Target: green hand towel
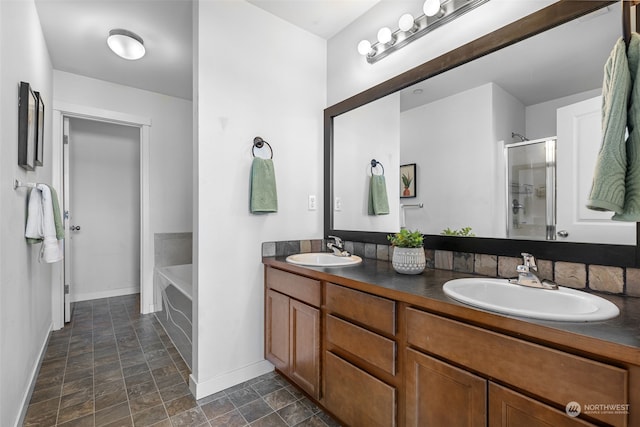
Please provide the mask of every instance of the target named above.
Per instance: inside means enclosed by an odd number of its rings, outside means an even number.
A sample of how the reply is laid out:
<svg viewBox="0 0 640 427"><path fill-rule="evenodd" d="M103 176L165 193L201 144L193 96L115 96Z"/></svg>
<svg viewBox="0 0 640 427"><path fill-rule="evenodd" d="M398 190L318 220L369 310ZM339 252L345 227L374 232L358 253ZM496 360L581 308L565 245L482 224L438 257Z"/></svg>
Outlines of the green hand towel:
<svg viewBox="0 0 640 427"><path fill-rule="evenodd" d="M591 190L587 204L588 209L603 211L613 211L617 213L622 213L625 199L625 178L627 166L627 154L624 140L627 121L628 98L631 90L631 79L624 40L619 39L609 57L604 69L602 119L603 140L598 156Z"/></svg>
<svg viewBox="0 0 640 427"><path fill-rule="evenodd" d="M613 220L637 222L640 221L640 73L640 35L633 33L627 50L627 54L633 87L632 87L629 102L627 120L627 126L629 134L626 144L627 167L626 171L624 208L622 213L617 213L613 216Z"/></svg>
<svg viewBox="0 0 640 427"><path fill-rule="evenodd" d="M250 213L260 213L277 212L277 196L274 166L272 160L255 157L253 161L251 169L250 188Z"/></svg>
<svg viewBox="0 0 640 427"><path fill-rule="evenodd" d="M368 211L368 215L385 215L389 214L389 209L385 177L382 175L373 175L371 178L369 188Z"/></svg>
<svg viewBox="0 0 640 427"><path fill-rule="evenodd" d="M61 215L57 193L55 189L52 186L48 185L51 193L53 209L55 229L56 229L56 237L58 241L64 239L64 227Z"/></svg>

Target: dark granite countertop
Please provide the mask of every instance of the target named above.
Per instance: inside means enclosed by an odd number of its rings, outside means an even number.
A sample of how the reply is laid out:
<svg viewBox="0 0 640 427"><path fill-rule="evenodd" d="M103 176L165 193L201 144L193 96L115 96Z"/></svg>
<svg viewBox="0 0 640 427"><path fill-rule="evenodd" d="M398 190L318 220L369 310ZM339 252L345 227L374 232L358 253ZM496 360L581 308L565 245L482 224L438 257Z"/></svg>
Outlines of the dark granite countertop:
<svg viewBox="0 0 640 427"><path fill-rule="evenodd" d="M286 262L284 257L264 257L263 262L267 265L317 279L339 284L392 299L452 318L500 332L563 349L572 349L591 356L609 358L640 366L640 298L618 296L600 293L598 295L616 304L622 313L612 320L592 322L570 322L548 321L505 315L476 308L457 302L446 295L441 286L448 280L467 277L479 277L476 275L445 270L427 269L420 275L406 275L395 273L390 262L366 259L359 265L343 267L306 267L294 265Z"/></svg>

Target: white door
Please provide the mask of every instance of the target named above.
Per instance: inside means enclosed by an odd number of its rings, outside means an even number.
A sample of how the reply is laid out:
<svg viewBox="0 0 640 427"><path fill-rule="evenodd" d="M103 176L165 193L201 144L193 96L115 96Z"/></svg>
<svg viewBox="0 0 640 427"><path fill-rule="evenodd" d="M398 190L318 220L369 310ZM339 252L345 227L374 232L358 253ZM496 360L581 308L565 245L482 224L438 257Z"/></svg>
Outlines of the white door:
<svg viewBox="0 0 640 427"><path fill-rule="evenodd" d="M71 305L70 290L72 281L71 274L71 254L70 250L72 238L70 231L69 210L69 196L70 192L69 169L69 118L64 116L63 121L63 202L65 237L64 252L64 322L67 323L71 321Z"/></svg>
<svg viewBox="0 0 640 427"><path fill-rule="evenodd" d="M601 111L602 99L600 96L557 109L557 232L559 241L585 242L611 244L636 245L636 224L610 220L614 213L595 211L585 208L590 191L597 157L601 144L602 137L601 122Z"/></svg>
<svg viewBox="0 0 640 427"><path fill-rule="evenodd" d="M65 146L65 210L69 213L66 223L68 239L65 268L65 284L70 285L70 301L80 301L136 293L140 291L140 131L138 127L127 126L75 118L65 118L68 130L68 142Z"/></svg>

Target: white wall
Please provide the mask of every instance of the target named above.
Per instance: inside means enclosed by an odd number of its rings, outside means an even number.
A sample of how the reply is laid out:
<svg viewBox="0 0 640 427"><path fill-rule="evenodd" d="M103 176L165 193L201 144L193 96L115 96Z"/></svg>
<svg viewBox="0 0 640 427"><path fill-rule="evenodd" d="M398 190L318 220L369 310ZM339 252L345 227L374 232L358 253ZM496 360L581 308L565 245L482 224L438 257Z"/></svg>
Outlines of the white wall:
<svg viewBox="0 0 640 427"><path fill-rule="evenodd" d="M539 139L557 135L557 109L598 96L602 94L601 88L592 90L529 106L526 109L526 131L525 136L531 140Z"/></svg>
<svg viewBox="0 0 640 427"><path fill-rule="evenodd" d="M341 199L341 210L333 212L335 230L359 230L385 232L399 230L399 182L400 150L400 94L393 94L334 118L334 138L342 143L334 145L334 196ZM372 159L379 161L384 168L389 206L389 215L368 215L369 185ZM378 166L374 169L374 174L381 174L383 169Z"/></svg>
<svg viewBox="0 0 640 427"><path fill-rule="evenodd" d="M328 105L331 105L425 62L555 2L555 0L493 0L466 14L454 21L426 35L407 46L374 64L367 63L364 57L358 54L356 47L360 40L367 39L374 43L378 29L384 26L397 29L397 20L403 13L410 12L417 16L421 14L423 0L413 0L397 1L381 1L361 17L328 41L328 68L327 89Z"/></svg>
<svg viewBox="0 0 640 427"><path fill-rule="evenodd" d="M51 117L52 93L52 67L33 0L0 2L0 243L0 426L14 426L18 423L38 362L52 325L51 294L52 265L38 263L39 246L26 245L24 234L26 211L27 189L23 188L14 191L12 185L14 178L26 181L47 183L51 181L51 154L47 145L51 140L51 123L46 118ZM45 148L44 166L28 173L17 165L18 87L20 81L28 82L41 93L45 102Z"/></svg>
<svg viewBox="0 0 640 427"><path fill-rule="evenodd" d="M150 138L150 205L151 233L168 232L183 232L192 230L192 189L191 174L193 162L192 155L192 102L187 100L60 71L54 70L54 91L56 101L130 114L151 119Z"/></svg>
<svg viewBox="0 0 640 427"><path fill-rule="evenodd" d="M493 84L487 84L401 113L401 163L417 163L417 197L414 202L424 202L424 208L406 210L406 226L411 229L420 228L424 233L439 234L445 228L457 229L470 226L478 236L493 236L496 231L495 219L496 215L494 173L486 173L495 170L497 143L493 127Z"/></svg>
<svg viewBox="0 0 640 427"><path fill-rule="evenodd" d="M263 354L264 300L261 241L322 238L322 202L316 211L307 211L307 197L312 194L322 201L322 111L325 106L326 42L246 2L199 1L195 4L197 52L196 57L197 119L199 124L195 141L198 161L194 176L198 209L194 258L197 265L195 274L194 368L190 384L199 398L272 369ZM273 146L279 208L277 213L253 215L248 212L248 191L252 141L255 136L261 136Z"/></svg>

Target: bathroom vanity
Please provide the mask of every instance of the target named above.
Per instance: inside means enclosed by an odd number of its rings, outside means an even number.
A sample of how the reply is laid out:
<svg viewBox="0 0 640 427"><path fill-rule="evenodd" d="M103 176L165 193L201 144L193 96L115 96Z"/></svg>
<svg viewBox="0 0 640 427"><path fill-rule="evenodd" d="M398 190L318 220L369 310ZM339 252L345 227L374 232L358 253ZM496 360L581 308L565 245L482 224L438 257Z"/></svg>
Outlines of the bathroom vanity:
<svg viewBox="0 0 640 427"><path fill-rule="evenodd" d="M287 263L281 257L265 257L265 355L281 373L346 426L425 426L429 425L572 426L599 425L632 426L640 423L640 298L607 297L621 309L621 315L612 320L586 323L543 321L505 316L467 306L447 297L441 288L448 280L473 276L451 271L428 269L420 276L398 275L387 261L366 260L357 266L335 268L298 266Z"/></svg>

